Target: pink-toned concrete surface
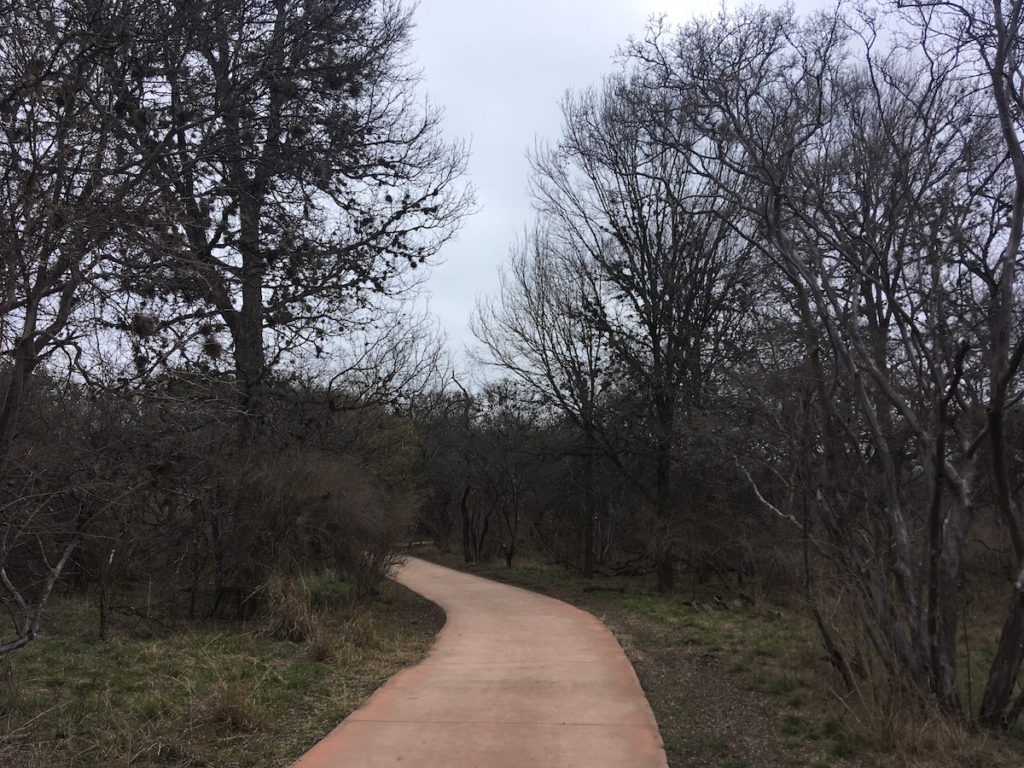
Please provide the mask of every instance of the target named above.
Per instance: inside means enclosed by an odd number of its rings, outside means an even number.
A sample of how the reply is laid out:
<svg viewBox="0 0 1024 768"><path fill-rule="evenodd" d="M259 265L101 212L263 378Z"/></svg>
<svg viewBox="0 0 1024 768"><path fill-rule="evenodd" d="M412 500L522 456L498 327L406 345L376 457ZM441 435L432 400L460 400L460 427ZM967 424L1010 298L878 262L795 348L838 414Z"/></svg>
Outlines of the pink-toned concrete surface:
<svg viewBox="0 0 1024 768"><path fill-rule="evenodd" d="M552 599L410 558L397 574L398 581L444 608L448 620L427 660L394 676L359 709L294 764L294 768L370 768L402 766L415 768L666 768L666 760L656 722L633 670L617 641L600 621L589 614Z"/></svg>

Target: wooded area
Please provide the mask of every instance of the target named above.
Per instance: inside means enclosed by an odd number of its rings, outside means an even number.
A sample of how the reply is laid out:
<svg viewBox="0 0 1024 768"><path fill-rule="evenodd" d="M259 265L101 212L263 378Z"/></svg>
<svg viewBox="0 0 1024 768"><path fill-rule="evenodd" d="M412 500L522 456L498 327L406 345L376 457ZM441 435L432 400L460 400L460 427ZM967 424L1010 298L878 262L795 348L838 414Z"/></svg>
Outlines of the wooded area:
<svg viewBox="0 0 1024 768"><path fill-rule="evenodd" d="M101 624L139 584L148 583L147 609L179 614L237 614L275 571L332 565L346 570L369 592L384 573L412 510L408 426L392 409L430 376L442 351L425 321L410 318L401 298L415 287L412 270L438 251L469 207L472 194L459 182L465 151L439 137L437 110L419 102L406 54L411 13L394 2L192 2L20 1L6 4L0 50L2 307L3 381L0 445L4 513L0 573L14 629L0 647L6 653L32 640L54 584L97 592Z"/></svg>
<svg viewBox="0 0 1024 768"><path fill-rule="evenodd" d="M792 11L743 8L674 28L656 22L622 49L616 72L564 98L562 137L532 151L530 187L538 216L509 252L499 293L481 301L473 320L476 372L455 372L431 319L411 309L419 277L473 206L464 146L443 139L436 108L419 100L409 47L412 12L394 0L12 0L0 9L0 353L0 585L11 620L0 641L0 655L30 643L54 591L80 592L95 600L101 638L111 611L139 610L156 619L247 616L274 576L330 568L346 575L360 595L372 595L406 540L426 537L469 562L501 557L510 569L525 551L587 576L645 574L665 593L684 579L798 596L814 619L841 686L879 680L952 718L999 730L1016 724L1024 707L1024 418L1021 237L1024 230L1024 5L909 1L797 17ZM1002 605L981 704L973 711L960 674L970 595L995 590Z"/></svg>
<svg viewBox="0 0 1024 768"><path fill-rule="evenodd" d="M797 18L790 11L740 10L672 30L656 25L626 48L619 72L563 101L563 138L534 152L532 186L539 218L512 252L500 295L480 305L475 326L485 361L507 377L474 401L481 414L456 446L468 446L476 429L499 436L508 449L499 463L482 447L470 450L458 483L434 509L455 510L460 488L467 557L478 557L485 528L508 556L519 525L549 554L589 572L651 567L661 590L671 590L680 565L695 579L747 577L779 557L803 592L836 670L848 688L878 676L930 700L955 718L966 714L957 668L965 584L999 584L1006 597L1005 619L977 718L992 728L1016 722L1024 702L1016 683L1024 642L1024 566L1020 502L1020 230L1024 208L1024 159L1020 147L1019 5L969 6L923 3ZM511 425L537 424L519 449ZM451 529L451 513L433 525L438 542ZM971 543L995 549L967 563Z"/></svg>

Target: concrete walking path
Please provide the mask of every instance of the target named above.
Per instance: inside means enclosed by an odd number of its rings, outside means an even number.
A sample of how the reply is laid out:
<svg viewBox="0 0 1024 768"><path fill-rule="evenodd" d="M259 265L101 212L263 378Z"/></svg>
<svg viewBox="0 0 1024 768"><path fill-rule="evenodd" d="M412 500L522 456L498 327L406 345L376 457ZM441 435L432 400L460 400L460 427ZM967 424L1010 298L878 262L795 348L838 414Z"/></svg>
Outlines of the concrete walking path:
<svg viewBox="0 0 1024 768"><path fill-rule="evenodd" d="M402 766L422 768L667 768L657 724L632 668L617 641L602 623L591 615L559 601L411 558L395 576L399 582L443 607L448 620L427 660L394 676L358 710L294 764L293 768L370 768Z"/></svg>

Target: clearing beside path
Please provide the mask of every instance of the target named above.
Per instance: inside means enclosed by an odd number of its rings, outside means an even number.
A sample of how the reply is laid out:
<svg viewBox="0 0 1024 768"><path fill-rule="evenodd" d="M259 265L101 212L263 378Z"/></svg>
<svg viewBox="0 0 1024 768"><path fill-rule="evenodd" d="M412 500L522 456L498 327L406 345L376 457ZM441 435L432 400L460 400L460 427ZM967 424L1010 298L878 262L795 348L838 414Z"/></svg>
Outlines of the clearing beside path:
<svg viewBox="0 0 1024 768"><path fill-rule="evenodd" d="M665 768L666 761L656 723L632 668L615 638L596 617L559 601L412 558L397 572L397 581L443 607L449 617L428 660L393 677L361 708L294 764L294 768L370 768L401 765L419 768L623 768Z"/></svg>

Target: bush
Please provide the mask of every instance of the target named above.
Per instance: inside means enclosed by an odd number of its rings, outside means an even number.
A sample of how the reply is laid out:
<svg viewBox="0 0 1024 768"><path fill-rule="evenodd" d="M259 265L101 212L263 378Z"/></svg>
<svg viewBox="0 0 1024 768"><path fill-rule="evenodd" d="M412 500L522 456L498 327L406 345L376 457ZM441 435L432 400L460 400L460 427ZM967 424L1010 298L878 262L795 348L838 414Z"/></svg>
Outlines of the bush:
<svg viewBox="0 0 1024 768"><path fill-rule="evenodd" d="M336 571L352 584L356 599L376 594L380 583L398 560L397 549L404 540L414 503L411 493L384 487L370 471L351 458L309 450L293 452L260 461L242 475L234 500L235 540L233 545L239 579L255 584L266 583L271 573L290 574L324 569Z"/></svg>

